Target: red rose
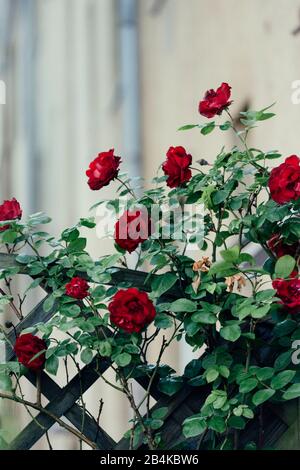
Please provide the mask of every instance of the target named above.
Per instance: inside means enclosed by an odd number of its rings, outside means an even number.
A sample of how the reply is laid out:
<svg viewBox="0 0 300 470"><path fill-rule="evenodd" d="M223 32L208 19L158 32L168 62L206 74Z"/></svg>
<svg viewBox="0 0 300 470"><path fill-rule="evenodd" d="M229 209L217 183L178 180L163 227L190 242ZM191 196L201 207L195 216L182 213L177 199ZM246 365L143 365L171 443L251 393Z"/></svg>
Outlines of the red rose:
<svg viewBox="0 0 300 470"><path fill-rule="evenodd" d="M142 292L135 288L128 288L130 289L118 291L114 296L108 307L110 314L110 319L112 323L128 333L139 332L147 325L152 322L156 315L156 311L152 302L146 293Z"/></svg>
<svg viewBox="0 0 300 470"><path fill-rule="evenodd" d="M284 242L281 238L279 234L276 234L272 236L270 240L268 240L267 245L274 255L279 258L285 255L289 255L293 257L295 256L299 247L299 243L288 244Z"/></svg>
<svg viewBox="0 0 300 470"><path fill-rule="evenodd" d="M86 280L79 277L73 277L69 283L65 285L65 290L67 295L76 299L81 299L81 300L88 296L89 296L89 285Z"/></svg>
<svg viewBox="0 0 300 470"><path fill-rule="evenodd" d="M286 158L285 162L280 165L272 170L270 176L268 185L270 190L272 199L279 204L283 204L292 200L297 200L300 196L300 159L297 155L293 155L287 158Z"/></svg>
<svg viewBox="0 0 300 470"><path fill-rule="evenodd" d="M277 296L281 299L281 303L287 307L291 309L295 309L296 307L300 308L300 279L296 278L287 280L283 279L275 279L272 283L273 287L277 292ZM297 273L292 273L293 275Z"/></svg>
<svg viewBox="0 0 300 470"><path fill-rule="evenodd" d="M14 351L17 357L19 362L29 369L35 371L41 370L43 368L45 361L45 352L39 354L36 358L32 360L32 358L42 351L45 351L47 348L45 341L30 333L18 336L14 346Z"/></svg>
<svg viewBox="0 0 300 470"><path fill-rule="evenodd" d="M4 201L2 205L0 205L0 221L19 219L22 217L22 211L19 203L14 197L12 200L8 200ZM4 231L10 227L9 225L5 225L0 227L0 231Z"/></svg>
<svg viewBox="0 0 300 470"><path fill-rule="evenodd" d="M118 176L121 159L120 157L114 155L114 148L106 152L99 153L96 159L90 163L89 168L86 172L86 175L89 177L88 184L92 190L98 190L107 185L115 178Z"/></svg>
<svg viewBox="0 0 300 470"><path fill-rule="evenodd" d="M118 246L124 249L130 253L134 251L138 246L138 245L147 240L151 232L151 222L147 212L145 211L137 210L132 212L126 211L123 214L115 224L115 228L114 239Z"/></svg>
<svg viewBox="0 0 300 470"><path fill-rule="evenodd" d="M167 181L167 185L171 188L177 187L190 180L192 175L190 168L190 166L192 163L192 156L189 154L187 154L185 148L181 146L175 147L170 147L166 155L168 159L163 163L162 168L164 172L168 177Z"/></svg>
<svg viewBox="0 0 300 470"><path fill-rule="evenodd" d="M216 115L220 115L223 111L225 109L233 102L229 100L231 95L231 87L226 83L222 83L220 87L216 91L212 89L208 90L205 95L203 100L199 104L199 113L204 116L208 118L212 118Z"/></svg>

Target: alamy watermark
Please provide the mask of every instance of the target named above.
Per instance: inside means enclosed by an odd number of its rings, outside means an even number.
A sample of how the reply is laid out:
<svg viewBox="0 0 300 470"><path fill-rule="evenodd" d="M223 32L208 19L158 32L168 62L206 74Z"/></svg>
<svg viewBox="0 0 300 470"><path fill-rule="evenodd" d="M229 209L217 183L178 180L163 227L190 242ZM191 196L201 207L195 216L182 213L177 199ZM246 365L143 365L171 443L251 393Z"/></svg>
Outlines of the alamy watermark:
<svg viewBox="0 0 300 470"><path fill-rule="evenodd" d="M292 344L292 349L295 351L292 353L291 360L294 365L299 365L300 363L300 340L294 340Z"/></svg>
<svg viewBox="0 0 300 470"><path fill-rule="evenodd" d="M133 208L127 198L121 198L112 202L107 201L98 206L96 213L97 221L96 229L98 238L113 238L117 220L121 220L119 228L119 238L125 239L129 238L133 240L141 238L145 240L149 238L153 239L172 240L185 243L188 250L198 250L204 239L204 217L205 213L203 204L176 204L172 205L166 204L152 204L150 209L141 204L135 205ZM133 221L126 215L134 212L137 215Z"/></svg>

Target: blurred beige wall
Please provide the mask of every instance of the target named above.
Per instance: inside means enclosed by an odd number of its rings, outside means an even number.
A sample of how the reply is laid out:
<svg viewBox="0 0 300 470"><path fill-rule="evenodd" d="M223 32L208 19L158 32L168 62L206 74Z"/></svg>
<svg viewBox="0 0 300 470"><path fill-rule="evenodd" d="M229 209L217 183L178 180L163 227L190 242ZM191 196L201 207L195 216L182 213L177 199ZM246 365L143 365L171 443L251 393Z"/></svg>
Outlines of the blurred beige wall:
<svg viewBox="0 0 300 470"><path fill-rule="evenodd" d="M123 160L125 169L132 169L132 155L127 154L125 108L127 88L122 89L122 80L119 3L115 0L1 0L0 5L6 27L5 40L0 43L0 78L7 82L7 105L0 105L0 195L2 199L14 196L20 200L27 214L32 210L43 210L53 217L52 231L57 234L68 225L75 224L81 216L86 216L89 206L103 198L114 197L115 183L99 192L91 192L86 184L85 169L98 152L114 147ZM184 145L196 159L203 158L212 161L223 145L230 146L235 142L229 134L216 131L205 138L198 131L176 132L182 124L204 122L197 112L198 103L207 88L215 88L224 80L232 86L233 115L243 110L246 104L253 108L261 108L276 101L277 118L261 124L251 137L253 146L281 150L284 156L299 152L298 129L300 122L300 105L291 104L292 83L300 78L300 35L291 34L300 24L300 2L296 0L226 0L137 0L138 22L127 27L138 28L138 53L136 57L140 89L136 90L140 99L139 116L140 159L144 177L148 180L154 176L170 145ZM99 381L87 395L88 409L96 411L99 397L106 399L103 416L104 427L117 438L121 437L127 423L128 409ZM99 241L94 233L89 233L89 246L95 258L112 250L112 241ZM178 346L171 354L171 363L180 369L190 356L189 348ZM68 446L69 442L59 439L59 447Z"/></svg>

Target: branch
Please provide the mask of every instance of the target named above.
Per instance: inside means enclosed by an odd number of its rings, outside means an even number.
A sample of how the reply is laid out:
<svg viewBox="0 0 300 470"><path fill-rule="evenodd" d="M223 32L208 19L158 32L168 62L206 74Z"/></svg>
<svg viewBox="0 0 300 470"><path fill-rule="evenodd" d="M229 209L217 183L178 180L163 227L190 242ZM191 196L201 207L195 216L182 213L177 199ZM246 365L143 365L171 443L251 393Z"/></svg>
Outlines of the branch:
<svg viewBox="0 0 300 470"><path fill-rule="evenodd" d="M14 395L7 393L0 392L0 398L11 400L24 405L25 406L30 407L40 412L45 414L51 418L55 421L62 427L86 443L93 449L98 449L95 443L91 441L85 436L74 428L70 426L55 415L36 403L33 403Z"/></svg>

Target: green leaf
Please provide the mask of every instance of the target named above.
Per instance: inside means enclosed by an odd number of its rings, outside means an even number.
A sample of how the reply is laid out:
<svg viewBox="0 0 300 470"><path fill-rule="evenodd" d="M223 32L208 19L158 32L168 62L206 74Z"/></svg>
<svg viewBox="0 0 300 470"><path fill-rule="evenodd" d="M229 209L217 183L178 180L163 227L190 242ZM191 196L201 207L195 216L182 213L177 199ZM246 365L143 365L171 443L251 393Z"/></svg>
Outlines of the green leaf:
<svg viewBox="0 0 300 470"><path fill-rule="evenodd" d="M217 399L213 401L213 408L216 409L220 409L224 406L227 401L227 395L223 396L220 396L216 398Z"/></svg>
<svg viewBox="0 0 300 470"><path fill-rule="evenodd" d="M201 130L201 134L203 135L207 135L212 132L215 128L215 122L213 121L209 123L203 126L202 126Z"/></svg>
<svg viewBox="0 0 300 470"><path fill-rule="evenodd" d="M217 205L225 201L226 199L229 195L229 191L225 190L219 190L215 192L214 193L212 197L214 204Z"/></svg>
<svg viewBox="0 0 300 470"><path fill-rule="evenodd" d="M257 318L255 319L262 318L267 315L267 314L269 311L271 306L269 305L264 305L260 307L257 307L257 305L254 305L251 309L251 314L252 318Z"/></svg>
<svg viewBox="0 0 300 470"><path fill-rule="evenodd" d="M156 315L154 323L155 323L155 326L161 329L165 329L169 328L173 326L173 322L171 317L166 314L162 313Z"/></svg>
<svg viewBox="0 0 300 470"><path fill-rule="evenodd" d="M2 232L2 239L3 243L9 243L7 244L14 243L17 238L18 238L20 234L19 233L12 230L8 230L8 228L6 231Z"/></svg>
<svg viewBox="0 0 300 470"><path fill-rule="evenodd" d="M3 391L11 391L12 389L12 381L9 375L4 374L0 374L0 390Z"/></svg>
<svg viewBox="0 0 300 470"><path fill-rule="evenodd" d="M190 378L192 378L198 375L200 372L202 368L201 360L199 359L192 359L185 367L184 372L184 376Z"/></svg>
<svg viewBox="0 0 300 470"><path fill-rule="evenodd" d="M192 316L192 321L196 323L213 324L215 324L217 320L217 318L215 314L211 312L206 312L208 311L200 310L202 311L195 312Z"/></svg>
<svg viewBox="0 0 300 470"><path fill-rule="evenodd" d="M226 429L226 424L224 418L217 416L213 416L209 421L209 425L208 427L218 433L223 433Z"/></svg>
<svg viewBox="0 0 300 470"><path fill-rule="evenodd" d="M259 406L260 405L271 398L275 393L275 390L269 389L262 389L264 390L260 390L255 393L252 398L252 401L255 406Z"/></svg>
<svg viewBox="0 0 300 470"><path fill-rule="evenodd" d="M86 364L90 364L92 362L93 358L93 351L91 349L87 348L81 352L81 353L80 357L83 363Z"/></svg>
<svg viewBox="0 0 300 470"><path fill-rule="evenodd" d="M235 324L231 325L225 326L220 330L220 335L226 340L233 342L237 340L241 335L241 330L239 325Z"/></svg>
<svg viewBox="0 0 300 470"><path fill-rule="evenodd" d="M89 217L91 218L81 218L80 221L80 225L88 228L92 228L96 227L96 225L94 217Z"/></svg>
<svg viewBox="0 0 300 470"><path fill-rule="evenodd" d="M157 419L164 419L166 416L168 412L168 407L161 407L154 410L153 410L152 414L152 418Z"/></svg>
<svg viewBox="0 0 300 470"><path fill-rule="evenodd" d="M220 375L223 377L228 378L230 374L230 370L228 369L229 368L223 365L220 365L219 368Z"/></svg>
<svg viewBox="0 0 300 470"><path fill-rule="evenodd" d="M172 286L173 287L177 280L177 276L173 273L166 273L155 277L151 284L152 291L154 291L154 293L155 297L159 297L169 290Z"/></svg>
<svg viewBox="0 0 300 470"><path fill-rule="evenodd" d="M62 306L61 306L60 310L61 314L67 317L69 317L74 318L79 316L81 312L81 308L76 304L67 304Z"/></svg>
<svg viewBox="0 0 300 470"><path fill-rule="evenodd" d="M228 425L230 428L239 429L244 429L246 425L246 422L244 418L240 416L231 416L228 421Z"/></svg>
<svg viewBox="0 0 300 470"><path fill-rule="evenodd" d="M130 364L132 357L129 353L123 352L115 357L114 360L119 367L125 367Z"/></svg>
<svg viewBox="0 0 300 470"><path fill-rule="evenodd" d="M237 261L239 257L240 253L240 249L239 246L236 246L226 250L222 250L220 253L222 257L225 261L233 263Z"/></svg>
<svg viewBox="0 0 300 470"><path fill-rule="evenodd" d="M275 274L276 278L285 278L289 277L293 270L294 270L296 262L294 258L292 256L288 255L284 255L278 259L275 265Z"/></svg>
<svg viewBox="0 0 300 470"><path fill-rule="evenodd" d="M184 420L183 425L183 433L185 437L186 438L190 438L198 436L204 432L207 428L206 422L204 418L200 416L193 416Z"/></svg>
<svg viewBox="0 0 300 470"><path fill-rule="evenodd" d="M287 319L283 321L276 324L276 325L274 328L273 333L275 337L280 337L288 335L292 332L297 328L297 322L293 320L289 319Z"/></svg>
<svg viewBox="0 0 300 470"><path fill-rule="evenodd" d="M68 247L68 251L73 253L74 252L81 252L85 249L86 245L87 242L85 238L77 238L77 239L69 243Z"/></svg>
<svg viewBox="0 0 300 470"><path fill-rule="evenodd" d="M55 299L55 298L51 293L45 300L43 304L43 310L48 313L49 312L51 311L54 305Z"/></svg>
<svg viewBox="0 0 300 470"><path fill-rule="evenodd" d="M22 264L29 264L35 260L36 258L33 256L24 254L20 254L16 257L16 261Z"/></svg>
<svg viewBox="0 0 300 470"><path fill-rule="evenodd" d="M206 373L206 379L208 383L210 383L214 381L218 378L219 374L219 371L213 368L209 369L208 369Z"/></svg>
<svg viewBox="0 0 300 470"><path fill-rule="evenodd" d="M223 277L232 275L238 273L239 271L231 262L223 261L222 262L214 263L209 272L210 276L215 274L219 276L217 277Z"/></svg>
<svg viewBox="0 0 300 470"><path fill-rule="evenodd" d="M197 124L187 124L189 125L185 125L179 128L178 131L182 131L189 130L200 126Z"/></svg>
<svg viewBox="0 0 300 470"><path fill-rule="evenodd" d="M251 378L244 380L240 383L239 390L240 393L247 393L251 391L257 387L258 381L254 378Z"/></svg>
<svg viewBox="0 0 300 470"><path fill-rule="evenodd" d="M287 370L281 372L272 379L271 383L271 387L276 390L280 389L287 385L294 377L296 373L296 371L291 370Z"/></svg>
<svg viewBox="0 0 300 470"><path fill-rule="evenodd" d="M171 396L173 395L181 389L183 384L183 380L181 377L174 376L170 377L161 378L158 386L159 390L166 394L166 395Z"/></svg>
<svg viewBox="0 0 300 470"><path fill-rule="evenodd" d="M274 364L274 368L277 370L285 369L290 363L291 361L291 351L287 351L279 355Z"/></svg>
<svg viewBox="0 0 300 470"><path fill-rule="evenodd" d="M56 375L58 370L59 362L58 358L54 355L52 355L46 360L45 365L46 371L50 373L51 374Z"/></svg>
<svg viewBox="0 0 300 470"><path fill-rule="evenodd" d="M170 307L171 309L174 313L183 312L195 312L197 309L197 303L188 299L182 298L173 302Z"/></svg>
<svg viewBox="0 0 300 470"><path fill-rule="evenodd" d="M270 378L274 375L274 369L273 369L270 367L264 367L259 369L255 371L255 373L258 379L262 381L266 380Z"/></svg>
<svg viewBox="0 0 300 470"><path fill-rule="evenodd" d="M300 397L300 383L296 383L296 384L291 385L285 392L283 395L283 399L287 400L294 399Z"/></svg>
<svg viewBox="0 0 300 470"><path fill-rule="evenodd" d="M223 131L225 131L231 128L232 127L232 123L230 121L226 121L226 122L220 125L220 129Z"/></svg>
<svg viewBox="0 0 300 470"><path fill-rule="evenodd" d="M152 419L150 422L150 428L154 430L160 429L163 425L164 424L163 420L157 419Z"/></svg>

